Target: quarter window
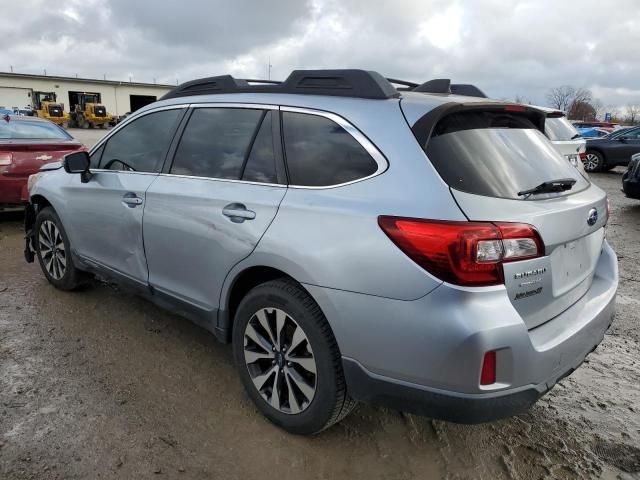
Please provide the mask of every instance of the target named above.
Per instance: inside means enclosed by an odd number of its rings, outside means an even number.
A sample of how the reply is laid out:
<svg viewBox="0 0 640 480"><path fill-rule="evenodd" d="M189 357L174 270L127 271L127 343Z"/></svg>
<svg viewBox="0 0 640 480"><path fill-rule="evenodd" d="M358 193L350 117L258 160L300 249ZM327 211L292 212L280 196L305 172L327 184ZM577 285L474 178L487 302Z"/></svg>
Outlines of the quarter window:
<svg viewBox="0 0 640 480"><path fill-rule="evenodd" d="M173 174L226 179L239 179L256 130L264 114L262 110L253 109L213 108L199 108L194 111L186 127L176 153L171 170Z"/></svg>
<svg viewBox="0 0 640 480"><path fill-rule="evenodd" d="M291 183L300 186L330 186L348 182L369 176L377 171L378 165L361 144L357 141L341 126L329 119L318 115L283 112L283 131L287 164Z"/></svg>
<svg viewBox="0 0 640 480"><path fill-rule="evenodd" d="M95 151L90 155L90 168L94 169L99 168L100 161L105 147L105 144L101 146Z"/></svg>
<svg viewBox="0 0 640 480"><path fill-rule="evenodd" d="M133 121L115 133L107 142L105 147L97 152L102 151L102 155L99 160L99 168L122 171L148 172L155 173L160 171L173 135L177 121L182 113L182 109L171 109L147 114Z"/></svg>

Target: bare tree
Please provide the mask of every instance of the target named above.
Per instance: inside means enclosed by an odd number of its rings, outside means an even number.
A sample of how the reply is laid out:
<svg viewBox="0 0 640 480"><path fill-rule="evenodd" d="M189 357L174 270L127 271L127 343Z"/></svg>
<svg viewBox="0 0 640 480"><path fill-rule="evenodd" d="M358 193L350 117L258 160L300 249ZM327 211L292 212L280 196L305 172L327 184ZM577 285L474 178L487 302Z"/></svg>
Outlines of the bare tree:
<svg viewBox="0 0 640 480"><path fill-rule="evenodd" d="M533 103L530 98L527 97L522 95L517 94L514 99L515 104L516 103L528 105L532 105Z"/></svg>
<svg viewBox="0 0 640 480"><path fill-rule="evenodd" d="M627 104L626 109L625 108L626 114L626 119L630 124L634 125L638 120L640 116L640 105Z"/></svg>
<svg viewBox="0 0 640 480"><path fill-rule="evenodd" d="M562 111L567 111L575 97L576 91L574 87L567 85L563 85L565 86L555 87L550 89L547 93L546 98L550 106Z"/></svg>
<svg viewBox="0 0 640 480"><path fill-rule="evenodd" d="M572 102L581 103L591 103L593 99L593 95L590 89L583 88L577 88L574 92L573 99L572 97Z"/></svg>
<svg viewBox="0 0 640 480"><path fill-rule="evenodd" d="M598 99L594 99L591 103L596 113L596 119L599 119L604 120L605 115L607 112L611 113L611 106L606 106Z"/></svg>

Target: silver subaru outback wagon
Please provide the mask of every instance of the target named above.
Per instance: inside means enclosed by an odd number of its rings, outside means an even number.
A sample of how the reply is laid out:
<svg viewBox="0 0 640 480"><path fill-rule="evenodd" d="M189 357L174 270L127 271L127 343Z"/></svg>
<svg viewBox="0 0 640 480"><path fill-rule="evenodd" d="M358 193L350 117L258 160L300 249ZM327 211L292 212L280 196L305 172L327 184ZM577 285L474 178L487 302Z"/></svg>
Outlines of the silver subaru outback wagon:
<svg viewBox="0 0 640 480"><path fill-rule="evenodd" d="M293 433L314 434L341 420L361 401L456 422L483 422L523 412L562 378L572 372L601 341L613 318L618 279L617 260L605 237L608 210L606 194L557 153L544 135L545 112L536 108L451 93L465 90L443 79L418 85L384 78L377 73L358 70L295 71L281 84L268 84L222 76L188 82L128 118L87 153L73 154L30 179L30 202L26 216L26 260L37 259L47 280L57 288L72 291L95 273L114 280L213 332L221 341L231 342L240 378L256 407L273 423Z"/></svg>

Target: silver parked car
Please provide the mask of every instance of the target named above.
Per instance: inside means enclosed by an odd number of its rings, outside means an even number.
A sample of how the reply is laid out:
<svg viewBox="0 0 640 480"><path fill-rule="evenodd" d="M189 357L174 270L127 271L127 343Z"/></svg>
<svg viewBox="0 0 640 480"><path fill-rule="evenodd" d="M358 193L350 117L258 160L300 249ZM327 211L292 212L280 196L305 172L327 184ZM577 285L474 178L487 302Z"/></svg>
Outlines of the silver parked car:
<svg viewBox="0 0 640 480"><path fill-rule="evenodd" d="M546 113L536 108L449 93L452 87L445 79L398 89L377 73L357 70L294 71L282 84L262 84L222 76L187 82L155 103L133 113L87 153L68 155L60 168L51 167L30 179L30 203L26 214L27 261L37 258L47 279L58 289L73 290L93 272L109 277L210 330L223 342L232 342L239 375L251 399L266 417L289 432L308 434L321 431L346 416L358 400L457 422L482 422L522 412L579 365L601 341L613 318L618 276L616 256L604 237L608 214L606 194L556 152L544 133Z"/></svg>

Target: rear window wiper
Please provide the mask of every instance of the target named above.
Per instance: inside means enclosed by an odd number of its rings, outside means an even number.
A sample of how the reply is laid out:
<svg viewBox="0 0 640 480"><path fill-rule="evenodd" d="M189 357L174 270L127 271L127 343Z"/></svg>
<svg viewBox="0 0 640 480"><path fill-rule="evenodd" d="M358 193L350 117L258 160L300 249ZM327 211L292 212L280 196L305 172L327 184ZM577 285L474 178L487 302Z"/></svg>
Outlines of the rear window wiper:
<svg viewBox="0 0 640 480"><path fill-rule="evenodd" d="M560 179L548 181L544 182L533 188L526 190L518 192L518 196L527 196L535 194L548 193L561 192L566 191L571 189L576 182L576 180L571 178L563 178L565 179Z"/></svg>
<svg viewBox="0 0 640 480"><path fill-rule="evenodd" d="M570 140L573 140L581 137L581 134L579 133L577 133L571 137Z"/></svg>

